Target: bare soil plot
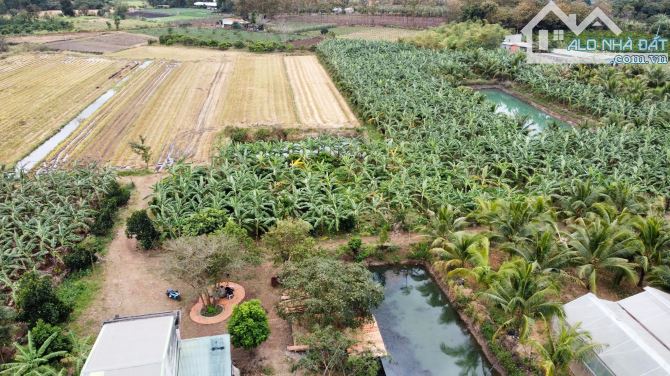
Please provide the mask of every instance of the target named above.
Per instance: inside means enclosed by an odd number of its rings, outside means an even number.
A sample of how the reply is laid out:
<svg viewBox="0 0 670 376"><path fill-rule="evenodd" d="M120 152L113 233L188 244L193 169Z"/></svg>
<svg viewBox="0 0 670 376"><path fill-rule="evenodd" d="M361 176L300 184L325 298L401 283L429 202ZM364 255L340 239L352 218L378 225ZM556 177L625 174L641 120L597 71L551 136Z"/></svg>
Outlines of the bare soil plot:
<svg viewBox="0 0 670 376"><path fill-rule="evenodd" d="M3 60L0 68L0 132L3 136L0 140L0 164L11 165L44 141L80 112L86 106L100 96L122 77L116 73L123 70L128 62L94 57L76 57L60 54L31 54L13 56Z"/></svg>
<svg viewBox="0 0 670 376"><path fill-rule="evenodd" d="M210 49L179 47L155 46L141 46L109 54L108 56L113 57L127 59L159 59L181 61L193 61L210 60L227 59L239 53L232 51L222 51Z"/></svg>
<svg viewBox="0 0 670 376"><path fill-rule="evenodd" d="M11 44L30 43L42 44L45 43L69 40L93 37L100 35L102 33L96 32L69 32L67 33L53 33L38 35L28 35L8 37L7 42Z"/></svg>
<svg viewBox="0 0 670 376"><path fill-rule="evenodd" d="M114 97L90 118L52 154L51 159L58 164L70 161L97 161L120 167L130 166L135 167L143 165L141 159L130 151L129 143L143 136L152 151L152 165L173 161L182 158L203 162L207 160L209 153L208 134L220 131L217 113L222 97L221 92L231 64L224 62L212 63L156 61L134 73Z"/></svg>
<svg viewBox="0 0 670 376"><path fill-rule="evenodd" d="M57 41L45 43L46 47L56 50L62 50L97 53L114 52L140 45L145 44L152 38L144 35L119 32L105 33L90 37Z"/></svg>

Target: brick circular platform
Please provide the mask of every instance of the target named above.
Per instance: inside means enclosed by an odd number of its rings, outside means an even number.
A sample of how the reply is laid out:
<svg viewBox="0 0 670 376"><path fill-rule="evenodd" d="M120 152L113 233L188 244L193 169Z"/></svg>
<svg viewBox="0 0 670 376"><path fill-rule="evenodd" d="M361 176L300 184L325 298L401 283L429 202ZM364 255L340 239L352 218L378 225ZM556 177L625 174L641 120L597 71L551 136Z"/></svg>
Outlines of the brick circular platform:
<svg viewBox="0 0 670 376"><path fill-rule="evenodd" d="M223 306L223 311L219 314L215 316L209 317L202 316L200 313L203 308L203 304L200 298L198 299L195 305L190 310L189 316L192 321L196 323L206 325L219 323L224 321L232 315L233 308L243 300L245 296L245 289L240 285L229 281L228 285L234 289L234 295L232 299L223 298L218 300L217 304ZM220 283L221 284L226 285L225 281Z"/></svg>

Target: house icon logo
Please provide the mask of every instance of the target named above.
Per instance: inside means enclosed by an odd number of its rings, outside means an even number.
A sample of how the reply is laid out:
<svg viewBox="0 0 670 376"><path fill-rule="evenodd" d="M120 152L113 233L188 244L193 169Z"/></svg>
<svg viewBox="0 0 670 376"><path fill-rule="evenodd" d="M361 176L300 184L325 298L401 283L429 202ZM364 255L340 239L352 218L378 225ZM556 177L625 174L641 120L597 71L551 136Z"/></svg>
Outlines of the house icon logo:
<svg viewBox="0 0 670 376"><path fill-rule="evenodd" d="M613 33L618 36L623 32L601 9L597 7L579 24L577 24L576 14L572 14L568 15L562 11L558 5L552 0L520 31L522 35L528 44L527 55L527 61L530 63L536 63L543 60L537 58L537 54L533 50L534 43L533 36L534 31L543 19L551 13L555 14L567 27L573 33L578 36L590 26L606 26ZM540 52L549 50L549 30L538 30L539 39L537 45ZM564 36L564 30L552 30L554 40L563 40Z"/></svg>

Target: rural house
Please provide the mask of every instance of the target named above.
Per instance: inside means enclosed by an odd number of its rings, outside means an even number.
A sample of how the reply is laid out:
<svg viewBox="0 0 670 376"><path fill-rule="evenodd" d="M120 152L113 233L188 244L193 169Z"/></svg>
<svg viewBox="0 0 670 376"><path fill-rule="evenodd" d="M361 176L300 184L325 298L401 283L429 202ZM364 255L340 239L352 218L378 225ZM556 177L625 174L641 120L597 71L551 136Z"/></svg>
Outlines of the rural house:
<svg viewBox="0 0 670 376"><path fill-rule="evenodd" d="M150 376L225 376L239 375L239 371L232 365L230 336L227 334L189 339L180 339L179 325L181 317L179 310L159 313L115 318L109 321L104 322L87 360L81 372L81 376L133 376L137 375Z"/></svg>

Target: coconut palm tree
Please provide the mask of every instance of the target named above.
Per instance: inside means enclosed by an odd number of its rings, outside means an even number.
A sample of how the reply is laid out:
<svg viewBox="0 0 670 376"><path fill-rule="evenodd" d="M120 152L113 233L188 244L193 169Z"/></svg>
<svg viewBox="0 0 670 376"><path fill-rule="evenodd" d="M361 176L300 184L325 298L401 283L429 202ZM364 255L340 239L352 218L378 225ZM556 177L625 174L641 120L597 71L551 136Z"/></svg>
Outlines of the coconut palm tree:
<svg viewBox="0 0 670 376"><path fill-rule="evenodd" d="M490 252L488 238L483 238L479 246L474 247L470 247L465 251L469 254L463 267L462 266L452 270L446 275L450 278L473 278L477 284L487 288L495 281L505 276L508 269L504 263L498 272L491 267L489 254Z"/></svg>
<svg viewBox="0 0 670 376"><path fill-rule="evenodd" d="M436 267L446 271L454 268L465 267L469 261L474 257L478 257L484 253L488 254L489 243L488 238L480 234L469 233L464 231L460 231L454 233L446 239L442 238L438 238L433 241L430 252L440 259L436 263Z"/></svg>
<svg viewBox="0 0 670 376"><path fill-rule="evenodd" d="M24 346L15 343L16 354L13 362L7 363L2 366L2 371L0 371L0 375L25 376L44 376L64 374L63 370L57 371L50 363L66 355L66 351L47 352L48 347L59 333L54 333L37 349L34 344L31 333L28 331L28 343Z"/></svg>
<svg viewBox="0 0 670 376"><path fill-rule="evenodd" d="M422 231L434 238L446 238L450 234L456 231L462 230L468 226L468 223L465 217L461 215L461 213L451 205L444 205L439 207L436 212L429 211L428 216L429 223L423 227Z"/></svg>
<svg viewBox="0 0 670 376"><path fill-rule="evenodd" d="M670 257L670 229L667 223L663 218L650 216L645 218L641 217L637 217L633 225L638 235L641 246L637 248L637 253L634 258L639 268L639 277L638 286L642 286L647 272L655 266L661 264L664 258Z"/></svg>
<svg viewBox="0 0 670 376"><path fill-rule="evenodd" d="M549 320L545 320L545 341L542 343L537 340L531 340L530 343L539 353L542 359L541 366L547 376L570 375L568 368L573 361L583 361L593 355L601 346L591 342L591 335L587 332L581 331L579 323L573 326L569 325L564 320L559 319L555 328Z"/></svg>
<svg viewBox="0 0 670 376"><path fill-rule="evenodd" d="M553 281L546 275L537 273L535 266L523 260L516 260L505 278L496 282L485 292L481 296L503 311L508 319L501 324L495 335L496 337L504 330L512 329L513 333L518 333L522 340L526 339L530 331L531 326L534 320L542 316L549 317L563 314L562 305L559 301L554 300L557 293L557 288Z"/></svg>
<svg viewBox="0 0 670 376"><path fill-rule="evenodd" d="M564 267L567 267L575 253L565 246L565 241L557 230L552 231L546 230L541 230L527 238L521 239L514 243L508 243L504 245L503 249L512 255L520 257L529 263L535 264L537 270L543 273L556 273L561 272ZM556 235L558 233L558 240Z"/></svg>
<svg viewBox="0 0 670 376"><path fill-rule="evenodd" d="M570 236L569 247L575 254L571 261L576 265L578 277L583 280L592 293L597 293L597 276L606 270L620 273L623 277L633 282L637 282L637 276L635 272L636 265L626 259L636 252L637 244L634 234L617 223L606 223L598 217L587 224L581 217L571 227L572 232Z"/></svg>
<svg viewBox="0 0 670 376"><path fill-rule="evenodd" d="M541 198L505 201L499 206L499 210L493 216L491 224L499 236L507 241L513 241L529 236L537 230L537 228L547 224L553 224L552 217L549 211L549 206L547 202Z"/></svg>
<svg viewBox="0 0 670 376"><path fill-rule="evenodd" d="M648 283L652 286L657 287L666 291L670 292L670 265L661 265L652 268L648 278Z"/></svg>

